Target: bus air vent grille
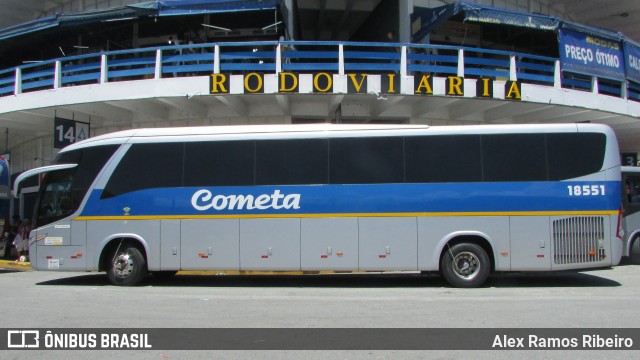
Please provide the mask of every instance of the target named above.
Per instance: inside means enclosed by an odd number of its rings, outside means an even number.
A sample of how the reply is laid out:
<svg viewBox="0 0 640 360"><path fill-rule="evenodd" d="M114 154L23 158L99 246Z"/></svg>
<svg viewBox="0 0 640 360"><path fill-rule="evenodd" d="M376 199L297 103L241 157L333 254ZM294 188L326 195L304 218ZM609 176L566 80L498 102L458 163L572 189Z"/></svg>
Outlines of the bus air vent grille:
<svg viewBox="0 0 640 360"><path fill-rule="evenodd" d="M583 217L573 217L553 221L553 260L555 264L569 264L597 262L603 260L605 256L603 241L605 237L604 228L604 218L595 216L587 216Z"/></svg>

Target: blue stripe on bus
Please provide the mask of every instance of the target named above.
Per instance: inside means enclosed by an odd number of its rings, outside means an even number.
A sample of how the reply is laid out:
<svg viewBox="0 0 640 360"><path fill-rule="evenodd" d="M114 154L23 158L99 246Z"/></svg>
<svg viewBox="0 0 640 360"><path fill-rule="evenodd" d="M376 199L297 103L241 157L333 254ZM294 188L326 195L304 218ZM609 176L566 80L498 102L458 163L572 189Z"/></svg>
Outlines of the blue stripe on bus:
<svg viewBox="0 0 640 360"><path fill-rule="evenodd" d="M462 183L406 184L329 185L224 187L164 188L142 190L100 200L102 189L97 189L92 192L80 216L159 216L220 215L274 215L317 214L436 213L476 212L480 213L529 212L559 212L618 211L620 204L620 181L569 182Z"/></svg>

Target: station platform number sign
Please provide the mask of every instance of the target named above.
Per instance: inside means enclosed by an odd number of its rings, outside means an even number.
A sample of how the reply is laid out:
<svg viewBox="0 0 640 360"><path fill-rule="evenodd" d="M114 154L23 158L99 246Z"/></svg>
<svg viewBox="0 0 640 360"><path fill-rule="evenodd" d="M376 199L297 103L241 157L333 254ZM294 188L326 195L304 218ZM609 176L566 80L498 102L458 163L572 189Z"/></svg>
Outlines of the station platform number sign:
<svg viewBox="0 0 640 360"><path fill-rule="evenodd" d="M88 123L56 117L55 116L54 127L54 147L59 149L71 144L88 138L89 136L90 124Z"/></svg>

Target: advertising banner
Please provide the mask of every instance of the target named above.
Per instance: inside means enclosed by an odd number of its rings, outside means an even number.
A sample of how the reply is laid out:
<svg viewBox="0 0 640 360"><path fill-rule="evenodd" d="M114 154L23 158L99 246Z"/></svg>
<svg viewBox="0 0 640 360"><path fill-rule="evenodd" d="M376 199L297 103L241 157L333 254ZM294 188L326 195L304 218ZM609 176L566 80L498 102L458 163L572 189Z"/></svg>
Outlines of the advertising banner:
<svg viewBox="0 0 640 360"><path fill-rule="evenodd" d="M4 157L0 157L0 200L9 199L10 197L10 173L8 159L7 161Z"/></svg>
<svg viewBox="0 0 640 360"><path fill-rule="evenodd" d="M560 58L562 71L572 72L582 74L589 76L595 76L615 80L625 81L624 57L621 42L613 39L588 34L564 28L560 30L559 42L560 48Z"/></svg>
<svg viewBox="0 0 640 360"><path fill-rule="evenodd" d="M501 25L523 27L542 30L555 30L559 27L560 20L554 17L500 8L474 3L458 2L434 8L414 7L411 17L411 24L412 42L419 43L433 30L441 27L449 19L460 13L464 15L461 25L467 27L469 22L475 22L496 25Z"/></svg>
<svg viewBox="0 0 640 360"><path fill-rule="evenodd" d="M626 41L624 42L625 64L627 79L640 83L640 47Z"/></svg>

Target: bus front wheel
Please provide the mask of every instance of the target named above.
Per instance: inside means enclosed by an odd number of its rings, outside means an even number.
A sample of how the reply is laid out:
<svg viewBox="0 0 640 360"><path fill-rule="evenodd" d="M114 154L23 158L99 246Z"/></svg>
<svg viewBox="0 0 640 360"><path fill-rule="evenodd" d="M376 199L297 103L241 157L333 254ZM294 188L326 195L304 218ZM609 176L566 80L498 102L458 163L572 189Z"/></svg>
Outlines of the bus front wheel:
<svg viewBox="0 0 640 360"><path fill-rule="evenodd" d="M489 275L490 271L490 260L486 252L481 246L471 243L461 243L450 247L447 245L444 255L441 261L441 272L444 278L454 287L469 288L481 286L485 282Z"/></svg>
<svg viewBox="0 0 640 360"><path fill-rule="evenodd" d="M113 255L110 262L107 273L109 279L114 285L125 286L132 286L137 284L143 280L147 274L147 269L145 257L138 248L130 244L122 244Z"/></svg>

